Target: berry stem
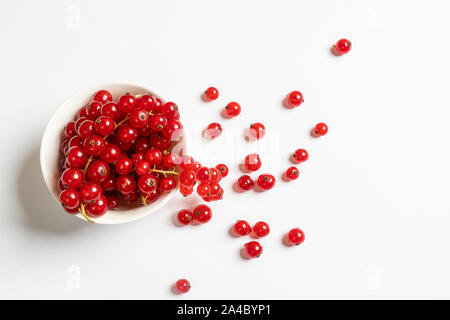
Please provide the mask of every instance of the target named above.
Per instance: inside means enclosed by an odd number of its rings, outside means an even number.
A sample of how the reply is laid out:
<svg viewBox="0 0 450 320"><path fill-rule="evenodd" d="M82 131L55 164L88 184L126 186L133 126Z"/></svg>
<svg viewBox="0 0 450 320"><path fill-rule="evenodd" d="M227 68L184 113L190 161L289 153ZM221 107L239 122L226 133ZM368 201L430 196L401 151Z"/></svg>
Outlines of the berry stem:
<svg viewBox="0 0 450 320"><path fill-rule="evenodd" d="M147 197L142 194L142 192L140 192L140 197L143 205L146 206L147 206Z"/></svg>
<svg viewBox="0 0 450 320"><path fill-rule="evenodd" d="M89 167L89 166L93 159L93 156L90 156L87 161L83 171L84 172L84 176L86 177L86 173Z"/></svg>
<svg viewBox="0 0 450 320"><path fill-rule="evenodd" d="M96 223L88 217L85 212L85 210L84 203L81 203L79 211L80 211L80 212L88 222L92 223Z"/></svg>
<svg viewBox="0 0 450 320"><path fill-rule="evenodd" d="M161 173L165 175L170 174L179 175L179 173L175 171L167 171L156 169L151 169L148 171L152 172L156 172Z"/></svg>

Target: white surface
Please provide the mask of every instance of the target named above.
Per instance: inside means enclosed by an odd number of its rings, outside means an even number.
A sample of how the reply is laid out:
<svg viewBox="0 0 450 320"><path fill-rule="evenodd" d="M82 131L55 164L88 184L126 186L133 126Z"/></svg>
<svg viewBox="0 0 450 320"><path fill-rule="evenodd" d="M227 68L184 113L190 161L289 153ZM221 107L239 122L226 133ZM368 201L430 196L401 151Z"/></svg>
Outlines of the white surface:
<svg viewBox="0 0 450 320"><path fill-rule="evenodd" d="M0 298L181 298L172 294L170 285L180 277L190 278L193 287L187 298L450 298L449 247L450 118L448 93L450 84L448 1L115 1L9 1L0 3L0 82L2 90L1 163ZM178 196L163 210L131 224L113 226L91 225L63 213L45 188L39 169L39 141L48 120L57 107L78 89L100 82L136 82L181 105L183 123L193 132L192 154L209 166L225 160L232 170L224 185L226 199L213 205L213 220L204 226L175 228L172 215L191 201ZM298 146L310 150L310 160L301 167L302 175L298 182L280 183L268 193L235 194L230 187L239 174L236 163L249 151L257 150L257 144L246 145L241 137L244 127L257 120L267 123L268 135L259 146L264 171L278 175L289 166L289 153ZM228 228L238 218L269 221L273 232L261 241L265 251L258 260L241 260L238 249L249 239L229 237ZM280 243L284 233L297 225L305 230L307 240L301 247L287 248ZM281 99L291 89L302 89L306 102L300 109L288 110L281 107ZM218 119L226 132L212 144L200 141L201 128ZM329 46L344 35L353 41L352 53L339 59L330 55ZM232 120L221 120L219 110L231 99L243 105L242 115ZM308 136L309 129L318 121L328 122L330 135L316 141ZM220 100L206 105L199 96L209 84L220 88Z"/></svg>

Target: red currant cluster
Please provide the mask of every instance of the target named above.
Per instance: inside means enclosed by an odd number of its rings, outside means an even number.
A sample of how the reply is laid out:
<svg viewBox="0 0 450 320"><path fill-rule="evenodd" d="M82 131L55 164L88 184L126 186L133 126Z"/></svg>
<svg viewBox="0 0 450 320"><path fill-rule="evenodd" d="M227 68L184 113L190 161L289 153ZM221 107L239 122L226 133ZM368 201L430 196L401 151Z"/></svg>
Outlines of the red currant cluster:
<svg viewBox="0 0 450 320"><path fill-rule="evenodd" d="M255 224L253 229L247 221L243 220L238 220L234 225L231 231L234 236L244 236L249 235L254 238L260 238L264 237L268 235L270 231L269 225L266 222L260 221ZM258 241L250 241L244 245L244 257L248 258L252 258L259 257L262 253L263 249L261 245Z"/></svg>
<svg viewBox="0 0 450 320"><path fill-rule="evenodd" d="M207 222L211 220L212 215L212 211L210 207L206 205L202 204L198 205L191 211L187 209L180 210L177 215L177 218L178 222L184 225L187 225L193 222L196 222L202 224Z"/></svg>
<svg viewBox="0 0 450 320"><path fill-rule="evenodd" d="M67 124L64 131L65 138L61 145L62 158L60 162L61 176L59 181L60 201L67 212L74 214L80 212L91 222L91 218L97 218L106 213L108 209L116 209L121 202L120 198L127 204L132 204L141 199L143 206L156 201L163 192L170 192L178 187L178 164L185 169L189 166L185 160L190 158L186 156L182 157L169 151L182 135L182 125L177 105L172 102L163 103L158 97L148 94L134 96L128 93L124 94L115 102L110 91L100 90L94 96L91 102L80 110L75 119ZM186 177L185 170L182 177Z"/></svg>

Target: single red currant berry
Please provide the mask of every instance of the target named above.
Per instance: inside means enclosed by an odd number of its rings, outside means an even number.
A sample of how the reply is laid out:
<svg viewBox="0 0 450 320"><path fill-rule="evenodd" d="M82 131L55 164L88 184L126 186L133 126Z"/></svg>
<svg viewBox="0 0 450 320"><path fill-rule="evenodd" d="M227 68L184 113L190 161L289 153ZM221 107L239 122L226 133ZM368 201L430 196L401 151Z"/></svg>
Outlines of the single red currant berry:
<svg viewBox="0 0 450 320"><path fill-rule="evenodd" d="M99 116L95 121L94 127L96 132L100 135L105 136L110 134L114 131L115 127L115 123L113 119L111 117L103 116Z"/></svg>
<svg viewBox="0 0 450 320"><path fill-rule="evenodd" d="M73 189L65 189L60 193L59 198L59 199L61 203L64 208L73 209L78 208L80 204L80 197L79 192Z"/></svg>
<svg viewBox="0 0 450 320"><path fill-rule="evenodd" d="M168 120L175 119L179 119L179 113L177 104L173 102L166 102L161 108L161 112L164 117Z"/></svg>
<svg viewBox="0 0 450 320"><path fill-rule="evenodd" d="M136 190L136 182L132 176L130 175L122 175L124 176L119 176L116 180L116 185L117 189L121 194L126 195L130 194Z"/></svg>
<svg viewBox="0 0 450 320"><path fill-rule="evenodd" d="M109 206L110 211L111 210L113 210L119 207L120 204L119 199L116 195L111 195L107 197Z"/></svg>
<svg viewBox="0 0 450 320"><path fill-rule="evenodd" d="M70 139L71 138L76 135L75 123L73 120L66 125L64 132L66 137Z"/></svg>
<svg viewBox="0 0 450 320"><path fill-rule="evenodd" d="M148 161L144 160L139 160L135 162L134 162L136 173L136 174L140 176L145 174L149 172L150 168Z"/></svg>
<svg viewBox="0 0 450 320"><path fill-rule="evenodd" d="M134 164L135 164L139 161L145 160L144 158L144 154L141 152L136 152L136 153L132 155L131 159L133 163Z"/></svg>
<svg viewBox="0 0 450 320"><path fill-rule="evenodd" d="M140 195L140 194L138 190L134 190L127 194L121 194L122 198L129 204L133 204L134 203L139 199ZM150 197L147 197L146 202L149 203L148 198Z"/></svg>
<svg viewBox="0 0 450 320"><path fill-rule="evenodd" d="M230 102L225 108L224 112L227 117L234 117L240 114L241 110L241 106L236 102Z"/></svg>
<svg viewBox="0 0 450 320"><path fill-rule="evenodd" d="M251 226L250 225L247 221L243 220L238 220L234 225L234 230L238 235L245 236L250 234L252 230Z"/></svg>
<svg viewBox="0 0 450 320"><path fill-rule="evenodd" d="M79 136L84 139L89 137L94 134L94 122L91 120L86 120L82 122L78 128L78 132L77 130Z"/></svg>
<svg viewBox="0 0 450 320"><path fill-rule="evenodd" d="M145 152L144 157L149 163L151 165L156 165L160 164L163 158L163 154L162 153L159 149L155 148L150 148Z"/></svg>
<svg viewBox="0 0 450 320"><path fill-rule="evenodd" d="M185 209L178 211L177 218L178 220L181 224L186 225L190 224L193 220L193 216L192 212L186 209Z"/></svg>
<svg viewBox="0 0 450 320"><path fill-rule="evenodd" d="M120 126L117 131L117 136L120 141L127 143L131 143L137 139L138 135L138 133L136 129L131 126L127 124Z"/></svg>
<svg viewBox="0 0 450 320"><path fill-rule="evenodd" d="M300 229L299 228L295 228L290 230L287 236L287 238L289 241L291 243L295 245L299 245L304 242L305 238L304 232Z"/></svg>
<svg viewBox="0 0 450 320"><path fill-rule="evenodd" d="M195 184L196 178L195 172L191 171L185 171L181 172L179 179L181 185L189 187L191 187Z"/></svg>
<svg viewBox="0 0 450 320"><path fill-rule="evenodd" d="M86 215L92 218L98 218L104 215L107 211L109 206L108 199L104 196L102 195L99 199L93 202L87 204L85 208Z"/></svg>
<svg viewBox="0 0 450 320"><path fill-rule="evenodd" d="M184 185L180 185L180 193L184 196L188 196L192 194L193 192L193 187L185 186Z"/></svg>
<svg viewBox="0 0 450 320"><path fill-rule="evenodd" d="M138 187L141 192L145 194L148 194L154 191L158 186L158 181L154 175L152 174L148 174L148 173L141 176L138 181Z"/></svg>
<svg viewBox="0 0 450 320"><path fill-rule="evenodd" d="M112 144L107 144L103 150L100 154L100 159L104 161L109 164L116 162L121 156L122 155L122 151L117 145L110 143Z"/></svg>
<svg viewBox="0 0 450 320"><path fill-rule="evenodd" d="M146 195L146 202L148 203L152 203L156 201L159 198L161 194L158 188L152 192Z"/></svg>
<svg viewBox="0 0 450 320"><path fill-rule="evenodd" d="M219 91L214 87L210 87L204 92L203 97L203 99L206 101L212 101L217 99L219 95Z"/></svg>
<svg viewBox="0 0 450 320"><path fill-rule="evenodd" d="M251 177L247 175L244 175L240 177L237 182L238 187L242 190L247 191L253 188L254 184L254 182L251 178Z"/></svg>
<svg viewBox="0 0 450 320"><path fill-rule="evenodd" d="M253 258L255 257L259 257L262 254L263 250L263 249L260 243L256 241L252 241L245 244L245 248L248 255Z"/></svg>
<svg viewBox="0 0 450 320"><path fill-rule="evenodd" d="M165 192L169 192L175 189L177 186L176 180L172 177L163 177L165 178L161 179L160 184L161 191Z"/></svg>
<svg viewBox="0 0 450 320"><path fill-rule="evenodd" d="M70 139L68 143L68 148L70 148L74 146L83 146L84 141L80 136L76 135L71 138Z"/></svg>
<svg viewBox="0 0 450 320"><path fill-rule="evenodd" d="M105 148L105 142L103 138L97 135L93 135L87 138L86 138L83 145L84 149L88 155L94 156L98 156Z"/></svg>
<svg viewBox="0 0 450 320"><path fill-rule="evenodd" d="M189 156L182 156L181 159L180 168L183 170L188 171L193 170L193 165L194 161L193 157Z"/></svg>
<svg viewBox="0 0 450 320"><path fill-rule="evenodd" d="M180 293L186 293L190 290L191 286L188 280L184 279L181 279L177 281L175 285L176 290Z"/></svg>
<svg viewBox="0 0 450 320"><path fill-rule="evenodd" d="M75 122L75 129L77 134L78 134L78 130L81 124L86 120L88 120L87 117L82 117L78 118Z"/></svg>
<svg viewBox="0 0 450 320"><path fill-rule="evenodd" d="M169 153L165 155L163 159L163 166L168 169L173 168L178 164L180 163L180 161L178 157L174 154L173 153Z"/></svg>
<svg viewBox="0 0 450 320"><path fill-rule="evenodd" d="M227 176L229 171L228 167L224 164L218 164L216 167L216 168L221 174L222 178L226 177Z"/></svg>
<svg viewBox="0 0 450 320"><path fill-rule="evenodd" d="M246 170L251 171L257 171L261 166L262 165L261 160L258 154L250 154L248 155L247 155L244 162L244 166Z"/></svg>
<svg viewBox="0 0 450 320"><path fill-rule="evenodd" d="M116 161L115 166L115 171L120 175L126 175L132 172L133 170L133 164L132 160L128 157L126 156L124 156L122 157Z"/></svg>
<svg viewBox="0 0 450 320"><path fill-rule="evenodd" d="M116 190L116 180L114 176L110 176L102 182L102 188L104 191L111 192Z"/></svg>
<svg viewBox="0 0 450 320"><path fill-rule="evenodd" d="M222 131L222 126L218 123L210 123L204 133L204 137L207 139L211 140L216 138L220 136L223 130Z"/></svg>
<svg viewBox="0 0 450 320"><path fill-rule="evenodd" d="M79 189L83 181L84 176L83 172L79 169L75 168L67 168L62 174L60 180L63 186L63 189L69 189L67 188L75 189L75 190Z"/></svg>
<svg viewBox="0 0 450 320"><path fill-rule="evenodd" d="M148 94L145 94L141 96L137 99L138 107L142 108L145 110L154 114L160 112L160 109L157 108L157 104L154 97Z"/></svg>
<svg viewBox="0 0 450 320"><path fill-rule="evenodd" d="M103 103L108 102L113 100L111 92L110 92L107 90L102 89L97 92L96 93L93 98L94 101L97 101Z"/></svg>
<svg viewBox="0 0 450 320"><path fill-rule="evenodd" d="M339 39L335 45L333 45L332 50L333 54L337 55L338 56L346 54L351 50L352 43L349 40L345 39Z"/></svg>
<svg viewBox="0 0 450 320"><path fill-rule="evenodd" d="M87 116L86 107L82 107L77 114L76 119L83 118L87 118Z"/></svg>
<svg viewBox="0 0 450 320"><path fill-rule="evenodd" d="M313 130L313 136L318 137L320 137L326 135L328 131L328 126L324 123L321 122L321 123L316 124L316 125Z"/></svg>
<svg viewBox="0 0 450 320"><path fill-rule="evenodd" d="M144 137L148 137L155 133L156 132L152 129L151 128L149 123L147 123L147 125L142 128L139 128L138 131L139 135Z"/></svg>
<svg viewBox="0 0 450 320"><path fill-rule="evenodd" d="M202 204L200 204L195 207L193 211L193 215L195 220L201 223L205 223L209 221L210 220L212 216L212 212L209 206Z"/></svg>
<svg viewBox="0 0 450 320"><path fill-rule="evenodd" d="M114 102L108 102L102 106L101 113L104 117L105 116L112 118L115 122L116 121L120 120L123 116L122 110L121 112L118 105L118 104Z"/></svg>
<svg viewBox="0 0 450 320"><path fill-rule="evenodd" d="M150 136L150 144L151 146L160 150L164 150L168 148L169 148L170 144L171 144L171 140L166 138L165 137L158 134Z"/></svg>
<svg viewBox="0 0 450 320"><path fill-rule="evenodd" d="M152 116L151 116L149 120L149 124L152 130L159 132L163 130L163 129L167 124L167 119L162 116L164 115L160 114L156 114Z"/></svg>
<svg viewBox="0 0 450 320"><path fill-rule="evenodd" d="M261 221L259 222L258 222L254 225L253 230L254 234L259 237L264 237L268 235L270 231L269 225L265 222Z"/></svg>
<svg viewBox="0 0 450 320"><path fill-rule="evenodd" d="M147 151L150 147L150 144L148 139L144 137L140 136L135 140L134 147L135 152L143 153Z"/></svg>
<svg viewBox="0 0 450 320"><path fill-rule="evenodd" d="M297 149L294 153L292 157L293 162L296 163L301 163L306 161L307 159L308 161L309 156L308 152L304 149Z"/></svg>
<svg viewBox="0 0 450 320"><path fill-rule="evenodd" d="M108 178L110 174L110 170L109 166L106 162L99 160L95 160L95 161L91 163L87 171L87 176L89 180L102 183L102 182Z"/></svg>
<svg viewBox="0 0 450 320"><path fill-rule="evenodd" d="M101 115L101 111L102 105L100 102L94 101L87 106L86 107L87 118L93 121L94 121Z"/></svg>
<svg viewBox="0 0 450 320"><path fill-rule="evenodd" d="M213 182L218 183L222 179L222 175L221 175L220 171L215 168L210 168L210 181Z"/></svg>
<svg viewBox="0 0 450 320"><path fill-rule="evenodd" d="M84 166L86 164L88 156L87 154L82 147L77 146L73 146L75 147L72 147L68 150L66 160L68 167L76 168L80 168Z"/></svg>
<svg viewBox="0 0 450 320"><path fill-rule="evenodd" d="M274 176L270 174L263 174L259 176L257 180L257 185L263 190L268 190L272 189L275 184L276 181Z"/></svg>
<svg viewBox="0 0 450 320"><path fill-rule="evenodd" d="M178 141L179 139L183 134L183 127L180 121L173 119L172 119L168 121L166 126L161 131L163 136L168 139L174 141Z"/></svg>
<svg viewBox="0 0 450 320"><path fill-rule="evenodd" d="M209 196L213 198L214 198L220 194L222 190L222 189L218 183L210 183L209 188Z"/></svg>
<svg viewBox="0 0 450 320"><path fill-rule="evenodd" d="M210 194L210 185L207 183L200 183L197 187L197 191L198 195L202 197L209 196Z"/></svg>
<svg viewBox="0 0 450 320"><path fill-rule="evenodd" d="M304 101L304 100L303 96L301 92L296 90L291 92L287 95L286 100L287 106L292 107L297 107L301 105Z"/></svg>
<svg viewBox="0 0 450 320"><path fill-rule="evenodd" d="M285 178L288 180L294 180L298 178L299 174L299 170L295 167L294 166L289 168L288 168L285 173Z"/></svg>
<svg viewBox="0 0 450 320"><path fill-rule="evenodd" d="M77 208L72 209L66 208L63 209L68 213L72 215L77 214L79 213L79 209Z"/></svg>
<svg viewBox="0 0 450 320"><path fill-rule="evenodd" d="M85 202L90 202L98 200L102 194L102 190L101 186L97 183L89 181L82 185L80 189L80 193L81 199Z"/></svg>
<svg viewBox="0 0 450 320"><path fill-rule="evenodd" d="M136 107L137 103L136 98L132 95L128 93L126 93L120 97L118 102L119 108L121 111L127 114L129 113Z"/></svg>
<svg viewBox="0 0 450 320"><path fill-rule="evenodd" d="M196 175L198 180L202 182L205 182L210 180L210 172L209 168L205 167L201 167L201 168L197 170Z"/></svg>
<svg viewBox="0 0 450 320"><path fill-rule="evenodd" d="M264 125L261 123L258 122L251 124L246 135L248 139L248 140L253 141L258 140L264 137L265 133L266 130Z"/></svg>
<svg viewBox="0 0 450 320"><path fill-rule="evenodd" d="M148 122L150 117L148 113L145 109L137 108L133 110L132 110L129 116L129 121L131 126L135 128L142 128L146 126Z"/></svg>

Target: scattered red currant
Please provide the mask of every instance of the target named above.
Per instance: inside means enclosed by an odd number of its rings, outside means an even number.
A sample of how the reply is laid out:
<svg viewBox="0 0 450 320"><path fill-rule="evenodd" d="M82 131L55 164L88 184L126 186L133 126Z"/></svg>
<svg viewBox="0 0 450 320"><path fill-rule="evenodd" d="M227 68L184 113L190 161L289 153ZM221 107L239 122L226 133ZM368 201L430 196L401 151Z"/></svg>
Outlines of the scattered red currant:
<svg viewBox="0 0 450 320"><path fill-rule="evenodd" d="M258 187L264 191L272 189L275 184L276 181L274 176L270 174L263 174L258 177L257 182Z"/></svg>
<svg viewBox="0 0 450 320"><path fill-rule="evenodd" d="M257 171L261 166L262 165L261 160L258 154L254 153L256 154L250 154L245 157L244 164L244 168L249 171Z"/></svg>
<svg viewBox="0 0 450 320"><path fill-rule="evenodd" d="M308 160L309 156L308 152L304 149L297 149L292 156L292 159L294 163L300 163L304 162Z"/></svg>
<svg viewBox="0 0 450 320"><path fill-rule="evenodd" d="M248 255L253 258L258 257L262 254L263 250L263 249L260 243L256 241L252 241L245 244L245 248Z"/></svg>
<svg viewBox="0 0 450 320"><path fill-rule="evenodd" d="M223 130L221 125L218 123L210 123L204 133L204 137L207 139L211 140L216 138L220 136Z"/></svg>
<svg viewBox="0 0 450 320"><path fill-rule="evenodd" d="M219 91L214 87L210 87L204 92L203 97L203 99L206 101L212 101L217 99L219 95Z"/></svg>
<svg viewBox="0 0 450 320"><path fill-rule="evenodd" d="M192 212L186 209L182 209L184 210L180 210L177 215L177 218L180 223L184 225L190 224L193 220L193 216Z"/></svg>
<svg viewBox="0 0 450 320"><path fill-rule="evenodd" d="M225 114L225 116L230 118L239 115L241 111L241 106L236 102L232 102L228 103L224 110Z"/></svg>
<svg viewBox="0 0 450 320"><path fill-rule="evenodd" d="M257 122L252 124L251 124L246 135L248 140L252 141L262 139L265 135L265 130L266 132L265 126L261 123Z"/></svg>
<svg viewBox="0 0 450 320"><path fill-rule="evenodd" d="M287 96L285 101L287 106L292 108L300 106L304 101L304 99L302 93L299 91L291 91Z"/></svg>
<svg viewBox="0 0 450 320"><path fill-rule="evenodd" d="M336 55L336 56L340 56L346 54L351 50L352 44L349 40L345 39L341 39L337 41L337 42L332 48L332 53Z"/></svg>
<svg viewBox="0 0 450 320"><path fill-rule="evenodd" d="M325 123L319 122L321 123L316 124L312 132L312 135L315 137L320 137L326 135L328 131L328 127Z"/></svg>
<svg viewBox="0 0 450 320"><path fill-rule="evenodd" d="M297 245L299 245L304 242L305 237L304 233L301 229L297 228L295 228L290 230L287 236L288 241L292 244Z"/></svg>
<svg viewBox="0 0 450 320"><path fill-rule="evenodd" d="M191 286L188 280L184 279L179 279L175 284L175 289L180 293L186 293L190 290Z"/></svg>
<svg viewBox="0 0 450 320"><path fill-rule="evenodd" d="M209 206L202 204L200 204L195 207L193 211L193 215L194 219L200 223L204 223L208 222L211 218L212 216L212 212Z"/></svg>
<svg viewBox="0 0 450 320"><path fill-rule="evenodd" d="M218 164L216 167L216 168L220 173L223 179L224 178L228 175L229 170L227 166L224 164Z"/></svg>
<svg viewBox="0 0 450 320"><path fill-rule="evenodd" d="M243 220L239 220L233 225L234 230L238 235L243 236L249 235L252 231L252 229L250 225L247 221Z"/></svg>
<svg viewBox="0 0 450 320"><path fill-rule="evenodd" d="M251 177L247 175L243 175L238 179L237 184L240 189L244 191L247 191L253 188L254 184L254 182L251 178Z"/></svg>
<svg viewBox="0 0 450 320"><path fill-rule="evenodd" d="M299 171L296 167L292 166L293 167L289 167L286 171L284 177L287 180L295 180L297 179L299 175Z"/></svg>
<svg viewBox="0 0 450 320"><path fill-rule="evenodd" d="M265 222L261 221L259 222L258 222L254 225L253 230L254 234L258 237L264 237L268 235L270 231L269 225Z"/></svg>

